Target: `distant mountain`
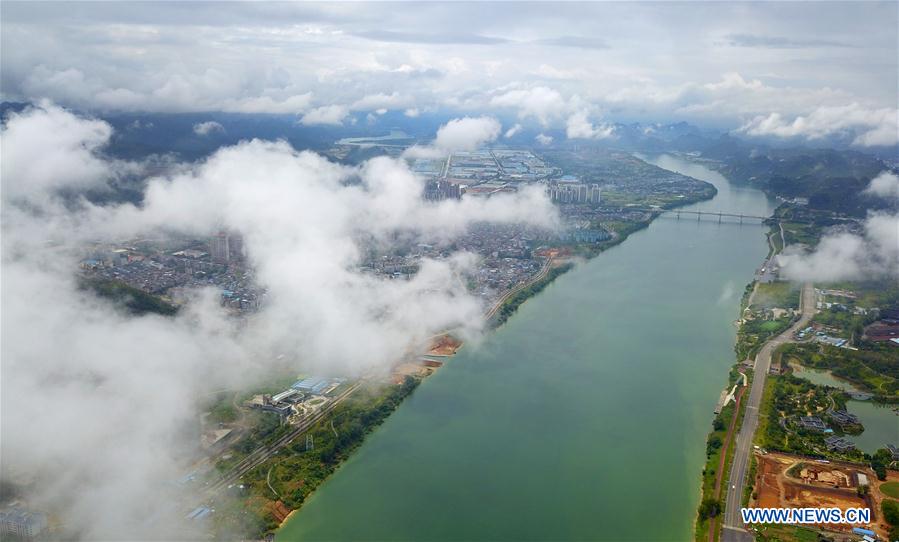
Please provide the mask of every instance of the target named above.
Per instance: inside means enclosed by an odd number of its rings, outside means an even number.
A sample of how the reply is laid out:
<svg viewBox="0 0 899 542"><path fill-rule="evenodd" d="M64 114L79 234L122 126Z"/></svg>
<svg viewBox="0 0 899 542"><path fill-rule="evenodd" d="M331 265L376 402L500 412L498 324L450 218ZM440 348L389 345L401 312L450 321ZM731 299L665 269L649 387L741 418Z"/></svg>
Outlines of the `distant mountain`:
<svg viewBox="0 0 899 542"><path fill-rule="evenodd" d="M727 177L737 182L745 182L763 189L774 195L790 198L801 197L808 198L810 207L835 211L857 216L864 215L867 210L887 207L889 202L862 194L872 178L889 168L883 161L874 156L856 151L825 149L769 149L762 151L755 149L746 154L729 156L720 170Z"/></svg>
<svg viewBox="0 0 899 542"><path fill-rule="evenodd" d="M756 141L745 140L731 135L705 131L686 123L667 125L616 124L616 140L603 141L602 145L651 153L675 151L693 153L718 162L717 169L734 182L753 185L773 195L788 198L808 198L810 207L861 216L869 210L889 207L890 202L862 194L872 178L884 171L890 169L890 165L874 154L857 150L807 147L778 147Z"/></svg>
<svg viewBox="0 0 899 542"><path fill-rule="evenodd" d="M676 152L695 153L718 162L718 169L732 181L751 184L777 196L809 198L809 206L862 216L867 209L884 207L887 203L861 194L872 178L891 166L873 153L847 149L842 143L837 149L790 146L737 137L717 131L706 130L686 122L670 123L615 123L613 137L599 140L566 138L563 130L541 130L555 138L552 148L563 149L590 147L649 153ZM205 113L115 113L100 116L114 127L114 135L105 152L116 158L157 162L162 171L170 161L195 161L206 157L222 146L253 138L288 141L296 148L327 152L340 138L380 136L392 129L403 130L414 141L430 141L441 124L454 117L475 113L446 111L409 117L397 110L381 115L356 112L340 126L303 126L296 115ZM96 201L140 201L141 179L124 179L110 191L102 191L89 196ZM540 128L525 126L512 138L500 138L496 144L535 147L534 138ZM354 165L384 151L360 146L340 155L340 161ZM22 111L28 103L0 103L0 114ZM222 127L200 135L193 130L196 124L216 122ZM513 126L517 119L501 118L505 127Z"/></svg>

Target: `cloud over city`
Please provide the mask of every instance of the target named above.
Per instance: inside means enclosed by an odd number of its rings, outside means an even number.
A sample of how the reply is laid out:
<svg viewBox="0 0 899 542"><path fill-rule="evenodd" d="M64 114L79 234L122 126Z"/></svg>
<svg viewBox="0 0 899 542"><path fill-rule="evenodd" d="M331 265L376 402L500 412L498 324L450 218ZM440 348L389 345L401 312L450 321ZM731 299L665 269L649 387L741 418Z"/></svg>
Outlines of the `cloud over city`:
<svg viewBox="0 0 899 542"><path fill-rule="evenodd" d="M360 271L363 243L379 245L399 234L444 243L475 222L523 223L553 229L558 217L541 189L478 200L423 202L423 184L402 161L381 156L354 168L337 164L309 151L298 151L285 142L254 140L221 149L199 163L178 165L170 174L148 179L142 204L95 205L76 195L85 188L101 186L122 172L141 172L141 164L112 162L101 154L114 134L110 125L47 103L12 115L3 129L3 244L4 474L37 477L42 488L33 501L62 512L67 526L86 538L166 539L181 536L183 512L171 486L195 455L184 432L197 418L200 391L246 383L250 377L275 370L284 352L303 352L288 361L330 375L382 371L436 331L454 327L469 338L480 331L484 306L466 290L464 278L473 268L474 255L462 252L423 261L418 273L408 281L389 281ZM241 327L225 315L212 291L198 290L177 317L131 316L77 286L77 263L94 242L164 235L209 236L220 230L241 232L256 279L272 301ZM500 125L492 119L460 119L437 135L442 145L468 145L498 136ZM51 381L66 408L61 411L47 403L25 410L9 406L26 404ZM457 132L461 126L474 132L470 141Z"/></svg>

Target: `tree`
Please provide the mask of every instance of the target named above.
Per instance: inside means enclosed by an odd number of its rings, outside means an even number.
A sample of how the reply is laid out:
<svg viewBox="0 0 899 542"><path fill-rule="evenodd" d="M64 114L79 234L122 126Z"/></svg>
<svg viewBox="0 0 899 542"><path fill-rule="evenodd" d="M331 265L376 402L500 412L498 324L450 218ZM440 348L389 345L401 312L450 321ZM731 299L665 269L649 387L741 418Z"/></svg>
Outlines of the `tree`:
<svg viewBox="0 0 899 542"><path fill-rule="evenodd" d="M705 520L719 515L722 508L722 504L719 500L709 497L703 500L699 509L699 515L701 520Z"/></svg>
<svg viewBox="0 0 899 542"><path fill-rule="evenodd" d="M881 506L884 518L887 522L895 527L899 527L899 502L889 499L884 499Z"/></svg>
<svg viewBox="0 0 899 542"><path fill-rule="evenodd" d="M716 450L722 446L722 442L719 436L714 435L709 438L707 446L707 455L711 455Z"/></svg>

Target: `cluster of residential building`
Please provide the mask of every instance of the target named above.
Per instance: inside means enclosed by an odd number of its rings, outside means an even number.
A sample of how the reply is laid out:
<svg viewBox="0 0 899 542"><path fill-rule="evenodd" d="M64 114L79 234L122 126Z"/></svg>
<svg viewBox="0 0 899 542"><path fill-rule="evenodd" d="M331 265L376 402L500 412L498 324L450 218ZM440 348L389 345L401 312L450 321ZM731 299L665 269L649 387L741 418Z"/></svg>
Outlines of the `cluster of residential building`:
<svg viewBox="0 0 899 542"><path fill-rule="evenodd" d="M29 510L15 502L11 507L0 510L0 535L11 535L20 540L32 540L45 532L48 526L48 520L46 514L39 512Z"/></svg>
<svg viewBox="0 0 899 542"><path fill-rule="evenodd" d="M469 277L469 288L489 304L502 296L504 292L529 279L541 270L544 260L532 254L532 250L543 241L554 238L556 234L526 226L476 223L466 232L448 243L436 244L421 243L407 249L389 253L373 253L361 266L361 271L393 279L409 279L417 273L423 259L444 259L454 252L464 251L480 255L480 265Z"/></svg>
<svg viewBox="0 0 899 542"><path fill-rule="evenodd" d="M814 432L832 434L829 436L825 437L825 444L828 450L840 452L846 452L855 449L855 445L850 441L840 436L832 435L833 432L821 418L817 416L804 416L799 418L799 424L803 429ZM854 419L853 424L859 424L858 418L844 411L833 411L829 413L831 417L835 422L837 417L847 421L844 425L851 425L847 420Z"/></svg>
<svg viewBox="0 0 899 542"><path fill-rule="evenodd" d="M236 235L220 233L205 241L185 240L181 246L174 250L164 244L143 243L132 245L103 247L92 250L81 263L82 270L90 277L119 281L150 294L164 296L175 304L181 304L191 297L192 293L198 288L212 286L221 289L221 304L241 313L257 311L264 301L266 291L255 283L252 271L245 263L242 238Z"/></svg>
<svg viewBox="0 0 899 542"><path fill-rule="evenodd" d="M522 183L542 183L551 199L558 203L565 226L553 232L512 225L477 224L449 244L434 245L422 244L387 253L376 251L360 264L360 271L394 279L410 278L417 273L424 258L442 259L459 249L481 255L479 268L469 278L468 287L490 305L507 291L531 278L543 268L544 258L532 256L532 250L541 245L560 243L596 244L614 238L614 229L603 224L649 220L652 215L647 209L602 205L602 181L582 182L577 176L565 175L529 150L489 149L453 153L447 158L413 160L410 168L425 180L423 198L435 201L468 197L489 197L500 193L517 191ZM222 231L203 241L185 240L180 244L146 243L142 246L110 246L89 255L81 264L88 275L120 281L151 294L165 296L177 305L187 301L198 287L214 286L220 289L222 305L241 313L253 313L265 303L266 291L255 284L252 269L247 264L242 236L235 232ZM628 191L648 183L633 173L668 176L682 181L683 177L645 164L627 155L616 156L605 164L613 178L628 173ZM621 172L616 169L622 160L626 162Z"/></svg>
<svg viewBox="0 0 899 542"><path fill-rule="evenodd" d="M832 436L825 438L825 444L828 450L843 453L851 451L856 448L852 442L842 437L836 436Z"/></svg>
<svg viewBox="0 0 899 542"><path fill-rule="evenodd" d="M595 183L589 184L580 182L576 177L566 175L553 182L548 185L547 192L551 200L558 203L590 203L598 205L601 201L601 189L600 185Z"/></svg>
<svg viewBox="0 0 899 542"><path fill-rule="evenodd" d="M795 335L798 340L802 340L811 339L819 343L831 346L845 348L852 347L847 339L833 336L828 334L828 332L819 325L812 325L796 332Z"/></svg>
<svg viewBox="0 0 899 542"><path fill-rule="evenodd" d="M841 427L857 426L861 425L860 419L854 414L842 409L828 410L826 414L832 422ZM799 418L799 425L803 428L810 431L826 433L832 433L833 431L819 416L803 416Z"/></svg>

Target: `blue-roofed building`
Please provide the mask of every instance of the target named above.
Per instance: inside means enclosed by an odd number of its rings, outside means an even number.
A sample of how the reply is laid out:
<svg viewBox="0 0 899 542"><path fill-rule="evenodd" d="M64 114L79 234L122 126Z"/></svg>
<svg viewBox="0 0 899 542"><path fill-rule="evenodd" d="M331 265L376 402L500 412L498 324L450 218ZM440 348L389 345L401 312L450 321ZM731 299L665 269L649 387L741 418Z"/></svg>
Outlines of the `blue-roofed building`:
<svg viewBox="0 0 899 542"><path fill-rule="evenodd" d="M212 512L210 508L204 506L200 506L187 515L185 519L194 520L200 520L205 518L209 516Z"/></svg>
<svg viewBox="0 0 899 542"><path fill-rule="evenodd" d="M298 381L290 387L305 393L319 394L331 384L330 380L322 377L310 377Z"/></svg>

